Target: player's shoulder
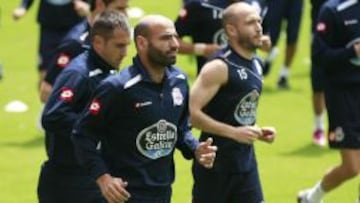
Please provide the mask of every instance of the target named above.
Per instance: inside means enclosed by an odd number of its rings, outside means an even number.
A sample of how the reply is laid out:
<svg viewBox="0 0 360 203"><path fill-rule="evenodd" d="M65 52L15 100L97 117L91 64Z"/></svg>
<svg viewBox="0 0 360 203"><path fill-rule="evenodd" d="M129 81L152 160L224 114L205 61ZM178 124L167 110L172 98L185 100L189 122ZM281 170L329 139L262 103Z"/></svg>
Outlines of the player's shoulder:
<svg viewBox="0 0 360 203"><path fill-rule="evenodd" d="M358 5L359 5L359 4L358 0L338 0L336 1L335 2L336 10L339 12L341 12L353 7L353 6ZM333 1L335 0L331 0L329 1Z"/></svg>
<svg viewBox="0 0 360 203"><path fill-rule="evenodd" d="M224 58L217 57L210 60L206 63L203 66L201 70L200 74L205 75L216 75L221 74L227 70L228 69L228 65L224 59Z"/></svg>
<svg viewBox="0 0 360 203"><path fill-rule="evenodd" d="M67 66L63 71L64 72L76 72L80 73L87 74L88 71L89 73L87 60L89 57L88 52L86 51L77 56L72 60L70 62Z"/></svg>
<svg viewBox="0 0 360 203"><path fill-rule="evenodd" d="M187 81L187 76L179 67L175 66L168 66L166 70L167 75L169 79L180 80Z"/></svg>
<svg viewBox="0 0 360 203"><path fill-rule="evenodd" d="M130 66L123 69L118 73L110 76L105 79L104 82L104 83L108 83L107 84L115 87L116 89L121 90L127 89L137 84L143 79L141 74L135 70L136 69L132 66Z"/></svg>
<svg viewBox="0 0 360 203"><path fill-rule="evenodd" d="M89 29L89 26L87 20L82 20L84 21L81 21L70 29L65 36L61 42L61 44L65 44L69 42L70 41L84 41L84 34L85 36L87 32L88 34Z"/></svg>

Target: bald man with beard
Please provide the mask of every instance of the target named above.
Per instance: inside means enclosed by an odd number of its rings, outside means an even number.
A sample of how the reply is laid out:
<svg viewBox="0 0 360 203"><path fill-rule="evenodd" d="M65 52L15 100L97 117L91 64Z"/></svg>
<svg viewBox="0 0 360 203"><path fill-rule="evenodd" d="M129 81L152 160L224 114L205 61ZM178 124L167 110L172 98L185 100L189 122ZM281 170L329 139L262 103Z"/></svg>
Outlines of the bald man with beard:
<svg viewBox="0 0 360 203"><path fill-rule="evenodd" d="M260 127L256 125L256 112L262 88L262 72L261 61L256 57L255 50L263 45L262 34L261 18L255 8L245 2L239 2L231 5L224 10L222 22L224 30L228 38L228 45L224 48L211 60L204 65L191 90L190 97L190 113L193 126L201 130L200 140L205 140L212 137L215 145L219 147L213 169L206 169L197 163L193 164L194 185L193 190L193 203L263 203L264 200L256 160L255 151L253 143L257 140L273 143L276 133L274 127Z"/></svg>
<svg viewBox="0 0 360 203"><path fill-rule="evenodd" d="M171 185L175 178L173 154L175 148L179 149L186 159L195 158L204 167L211 168L215 156L216 146L211 146L212 142L211 138L201 143L194 138L189 127L188 94L188 84L186 75L174 66L179 46L178 37L173 22L169 19L159 15L150 15L143 18L135 27L134 36L137 54L133 59L133 65L123 70L117 75L109 77L97 88L91 103L83 114L74 132L73 139L81 161L95 179L107 201L111 203L125 202L130 203L171 203ZM101 155L95 151L99 140L101 144Z"/></svg>

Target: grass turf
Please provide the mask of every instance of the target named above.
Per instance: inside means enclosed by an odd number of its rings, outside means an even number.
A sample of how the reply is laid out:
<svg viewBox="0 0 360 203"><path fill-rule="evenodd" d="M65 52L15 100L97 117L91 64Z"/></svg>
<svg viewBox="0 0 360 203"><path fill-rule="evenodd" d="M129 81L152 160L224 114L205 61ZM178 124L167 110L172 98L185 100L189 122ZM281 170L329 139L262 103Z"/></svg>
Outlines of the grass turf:
<svg viewBox="0 0 360 203"><path fill-rule="evenodd" d="M12 9L17 6L18 1L3 1L0 7L1 11L0 28L0 60L3 64L5 76L0 84L0 202L12 203L25 202L37 202L36 195L37 180L41 163L46 159L44 148L43 133L37 129L37 122L41 106L38 97L37 88L36 53L38 41L38 28L35 22L36 8L32 8L28 14L18 22L14 22L11 18ZM338 153L327 148L323 149L313 146L311 140L313 118L311 106L311 97L309 71L310 67L309 60L310 26L309 4L307 0L304 14L298 51L292 67L290 80L292 88L290 91L278 91L276 87L277 75L285 54L280 54L275 63L269 77L265 78L264 90L260 103L258 115L258 125L274 125L278 131L278 137L274 144L270 145L257 142L256 148L263 188L267 203L286 203L295 202L295 197L298 190L315 184L327 169L340 161ZM177 152L176 157L177 178L173 186L173 203L190 203L191 195L192 179L190 170L191 162L184 160ZM131 0L130 5L140 7L147 13L159 13L175 19L181 4L179 0L153 1ZM325 203L351 203L355 201L358 191L358 178L346 183L325 197ZM177 64L186 71L192 81L195 76L195 67L194 58L187 56L179 56ZM12 100L21 100L29 106L29 110L24 113L8 113L4 111L4 106ZM133 45L128 56L123 65L129 65L134 52ZM284 52L283 42L285 37L282 36L279 43L280 53ZM195 135L199 132L194 129ZM132 20L133 24L137 20Z"/></svg>

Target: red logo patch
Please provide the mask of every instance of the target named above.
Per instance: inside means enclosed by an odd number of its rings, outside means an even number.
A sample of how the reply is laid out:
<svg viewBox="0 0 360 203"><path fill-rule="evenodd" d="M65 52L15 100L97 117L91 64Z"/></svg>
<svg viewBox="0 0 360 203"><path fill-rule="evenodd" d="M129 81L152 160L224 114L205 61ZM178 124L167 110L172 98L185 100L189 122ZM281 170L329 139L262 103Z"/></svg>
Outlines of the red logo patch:
<svg viewBox="0 0 360 203"><path fill-rule="evenodd" d="M61 53L58 58L57 61L57 65L62 68L64 68L70 61L70 56L64 53Z"/></svg>
<svg viewBox="0 0 360 203"><path fill-rule="evenodd" d="M317 32L324 33L326 32L326 24L323 22L319 22L316 27Z"/></svg>
<svg viewBox="0 0 360 203"><path fill-rule="evenodd" d="M94 99L91 104L89 108L90 113L93 115L98 115L98 114L100 111L101 107L101 103L96 99Z"/></svg>
<svg viewBox="0 0 360 203"><path fill-rule="evenodd" d="M68 102L72 101L74 96L74 91L73 93L72 89L65 87L64 86L61 90L60 99L64 101Z"/></svg>
<svg viewBox="0 0 360 203"><path fill-rule="evenodd" d="M186 17L187 15L187 10L184 8L182 8L179 13L180 18L182 18L182 19Z"/></svg>

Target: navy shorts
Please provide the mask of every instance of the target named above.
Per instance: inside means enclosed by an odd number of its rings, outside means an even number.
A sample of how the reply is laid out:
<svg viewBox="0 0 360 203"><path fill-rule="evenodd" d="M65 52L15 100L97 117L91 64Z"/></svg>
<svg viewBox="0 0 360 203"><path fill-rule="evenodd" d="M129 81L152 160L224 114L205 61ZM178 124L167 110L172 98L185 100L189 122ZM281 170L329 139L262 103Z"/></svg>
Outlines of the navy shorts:
<svg viewBox="0 0 360 203"><path fill-rule="evenodd" d="M266 16L266 20L267 26L273 46L276 46L280 33L282 25L283 19L286 19L287 23L287 27L286 31L287 37L287 44L291 44L296 43L298 38L303 8L303 0L268 0L268 12Z"/></svg>
<svg viewBox="0 0 360 203"><path fill-rule="evenodd" d="M325 99L328 113L329 123L329 129L328 138L329 144L331 148L347 149L360 149L360 85L349 85L345 87L338 85L326 85L325 92Z"/></svg>
<svg viewBox="0 0 360 203"><path fill-rule="evenodd" d="M53 168L48 166L49 165L44 164L41 169L38 186L38 195L39 203L102 203L106 203L99 189L94 180L89 177L84 175L72 174L72 175L60 173Z"/></svg>
<svg viewBox="0 0 360 203"><path fill-rule="evenodd" d="M154 199L150 199L136 198L132 197L127 201L125 202L128 203L170 203L171 201L171 197L164 198Z"/></svg>
<svg viewBox="0 0 360 203"><path fill-rule="evenodd" d="M319 92L323 92L324 90L324 70L322 68L318 67L312 63L311 68L311 79L312 91L316 93Z"/></svg>
<svg viewBox="0 0 360 203"><path fill-rule="evenodd" d="M132 187L131 182L130 183L126 189L131 194L131 198L125 203L169 203L171 202L171 198L172 190L171 185L166 186L152 187L147 186L140 188L136 187Z"/></svg>
<svg viewBox="0 0 360 203"><path fill-rule="evenodd" d="M63 38L64 38L68 31L67 29L58 30L50 29L40 26L40 34L38 56L38 67L39 71L45 71L48 69L50 61L51 61L55 54L56 53L56 49L59 45Z"/></svg>
<svg viewBox="0 0 360 203"><path fill-rule="evenodd" d="M251 170L246 172L237 173L233 173L228 170L220 169L207 169L201 166L194 162L192 169L194 180L194 185L192 193L193 195L193 203L263 203L264 201L261 185L258 173L257 167L255 167Z"/></svg>

